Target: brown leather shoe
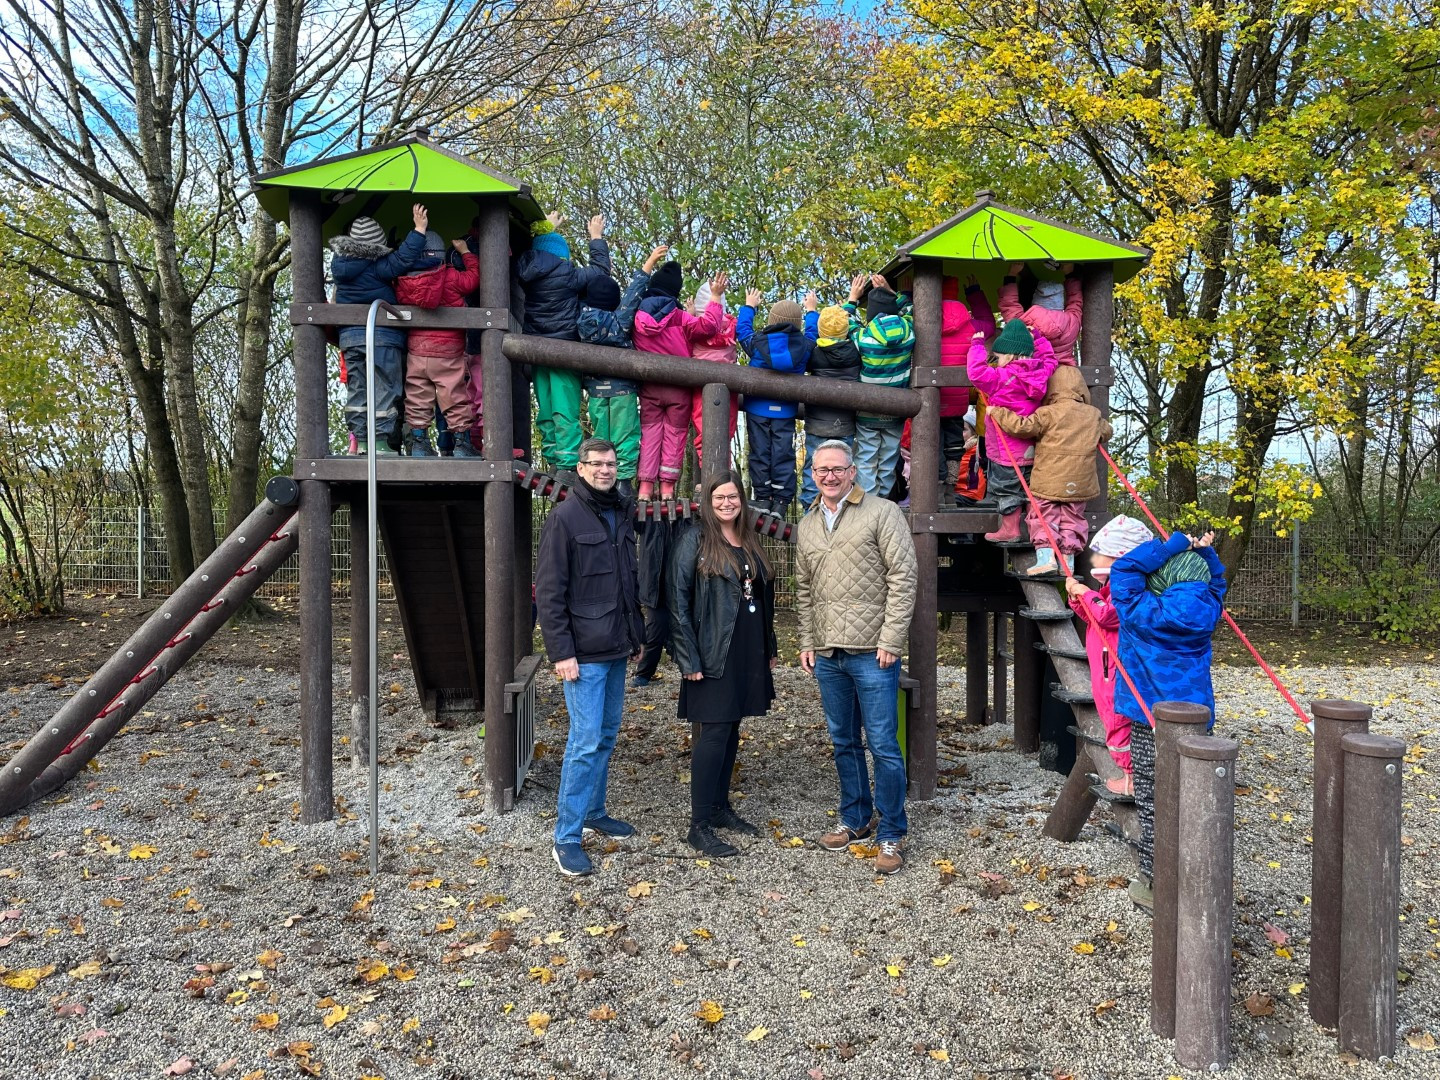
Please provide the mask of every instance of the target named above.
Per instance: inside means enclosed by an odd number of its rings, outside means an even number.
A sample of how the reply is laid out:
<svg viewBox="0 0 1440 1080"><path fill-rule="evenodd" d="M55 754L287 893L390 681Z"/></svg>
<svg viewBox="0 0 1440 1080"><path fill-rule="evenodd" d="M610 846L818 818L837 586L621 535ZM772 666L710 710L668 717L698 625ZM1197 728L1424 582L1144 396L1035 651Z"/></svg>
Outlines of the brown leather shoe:
<svg viewBox="0 0 1440 1080"><path fill-rule="evenodd" d="M880 843L875 863L876 871L881 874L890 875L900 870L905 865L900 841L885 841Z"/></svg>
<svg viewBox="0 0 1440 1080"><path fill-rule="evenodd" d="M857 829L842 824L836 829L822 835L818 841L823 848L833 851L841 851L847 849L851 843L869 838L873 834L874 821L866 824L863 828Z"/></svg>

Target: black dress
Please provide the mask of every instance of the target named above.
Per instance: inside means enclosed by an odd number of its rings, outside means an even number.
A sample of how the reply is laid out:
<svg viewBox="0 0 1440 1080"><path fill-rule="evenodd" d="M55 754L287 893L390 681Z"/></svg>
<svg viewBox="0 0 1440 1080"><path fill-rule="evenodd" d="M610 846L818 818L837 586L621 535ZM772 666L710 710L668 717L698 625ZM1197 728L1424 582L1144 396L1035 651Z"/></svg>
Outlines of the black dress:
<svg viewBox="0 0 1440 1080"><path fill-rule="evenodd" d="M775 696L773 677L770 669L764 609L760 596L763 583L763 569L749 564L741 548L731 548L742 567L747 567L754 576L752 587L753 604L741 599L723 674L718 678L703 678L697 681L682 680L678 708L679 718L707 724L714 723L736 724L742 717L766 715Z"/></svg>

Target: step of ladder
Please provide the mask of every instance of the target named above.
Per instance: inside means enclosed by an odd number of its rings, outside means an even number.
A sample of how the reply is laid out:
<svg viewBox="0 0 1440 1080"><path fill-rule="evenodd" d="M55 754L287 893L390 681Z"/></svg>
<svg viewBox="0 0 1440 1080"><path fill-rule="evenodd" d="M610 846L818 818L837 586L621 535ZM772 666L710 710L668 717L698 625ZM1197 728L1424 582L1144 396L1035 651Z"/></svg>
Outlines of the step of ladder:
<svg viewBox="0 0 1440 1080"><path fill-rule="evenodd" d="M1085 649L1069 649L1051 646L1042 641L1036 641L1033 646L1038 650L1049 655L1088 663L1088 655Z"/></svg>
<svg viewBox="0 0 1440 1080"><path fill-rule="evenodd" d="M1089 745L1104 748L1106 747L1105 740L1092 736L1085 732L1076 725L1069 725L1066 729L1068 733L1073 735Z"/></svg>
<svg viewBox="0 0 1440 1080"><path fill-rule="evenodd" d="M1073 618L1073 614L1068 607L1061 609L1039 609L1031 607L1021 607L1018 612L1019 616L1039 622L1054 622L1067 621Z"/></svg>
<svg viewBox="0 0 1440 1080"><path fill-rule="evenodd" d="M1093 704L1095 699L1090 691L1078 691L1067 688L1061 682L1052 682L1049 687L1052 696L1057 699L1068 704Z"/></svg>

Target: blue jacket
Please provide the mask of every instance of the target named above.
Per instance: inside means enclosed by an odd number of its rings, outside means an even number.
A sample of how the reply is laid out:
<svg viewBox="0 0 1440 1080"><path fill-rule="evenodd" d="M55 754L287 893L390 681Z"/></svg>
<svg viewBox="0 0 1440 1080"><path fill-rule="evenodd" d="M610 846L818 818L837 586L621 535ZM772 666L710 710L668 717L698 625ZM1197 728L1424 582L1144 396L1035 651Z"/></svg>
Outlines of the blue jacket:
<svg viewBox="0 0 1440 1080"><path fill-rule="evenodd" d="M1214 724L1214 693L1211 679L1212 635L1222 615L1226 588L1225 569L1211 547L1196 549L1211 567L1210 582L1178 582L1157 596L1147 588L1147 577L1173 556L1189 550L1189 539L1179 532L1166 541L1156 539L1141 545L1113 563L1110 576L1110 597L1119 617L1118 657L1149 710L1159 701L1183 701L1207 706ZM1115 711L1136 723L1147 723L1128 683L1122 678L1115 683Z"/></svg>
<svg viewBox="0 0 1440 1080"><path fill-rule="evenodd" d="M412 229L394 252L382 246L363 243L348 236L337 236L329 242L332 252L331 275L335 283L335 303L368 305L379 298L394 305L397 301L393 279L412 269L424 259L425 235ZM387 324L382 316L377 318L376 344L405 344L406 332ZM342 346L363 345L363 326L340 329Z"/></svg>
<svg viewBox="0 0 1440 1080"><path fill-rule="evenodd" d="M635 316L642 297L649 283L649 276L641 271L636 271L616 310L612 312L582 304L577 324L579 341L619 348L633 348L632 336ZM639 383L632 380L609 376L587 374L582 377L584 388L590 396L611 397L639 393Z"/></svg>
<svg viewBox="0 0 1440 1080"><path fill-rule="evenodd" d="M803 321L804 330L798 330L788 323L773 324L758 332L754 328L755 309L743 304L737 312L736 337L750 359L749 366L768 369L785 374L803 375L813 354L818 333L818 312L805 312ZM793 419L797 414L797 402L782 401L746 395L742 407L751 416L779 419Z"/></svg>
<svg viewBox="0 0 1440 1080"><path fill-rule="evenodd" d="M582 296L591 277L611 274L611 262L608 246L603 239L591 239L589 243L590 265L581 268L569 259L562 259L548 252L531 249L520 254L516 262L516 271L525 295L523 333L570 340L577 340L577 326Z"/></svg>

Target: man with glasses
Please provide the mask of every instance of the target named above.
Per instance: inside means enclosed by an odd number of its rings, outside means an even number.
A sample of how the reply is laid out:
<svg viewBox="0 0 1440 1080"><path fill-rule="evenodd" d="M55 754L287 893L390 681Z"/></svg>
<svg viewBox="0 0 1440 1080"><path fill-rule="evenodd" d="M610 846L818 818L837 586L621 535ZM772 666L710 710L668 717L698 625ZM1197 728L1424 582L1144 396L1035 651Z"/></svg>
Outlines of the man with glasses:
<svg viewBox="0 0 1440 1080"><path fill-rule="evenodd" d="M587 875L594 869L581 844L587 832L622 838L635 834L633 826L606 813L608 765L622 719L627 659L638 658L643 640L638 593L633 503L616 493L617 453L613 443L592 437L581 443L578 455L578 483L545 520L536 557L535 591L538 619L547 654L562 682L570 723L559 786L553 856L563 875Z"/></svg>
<svg viewBox="0 0 1440 1080"><path fill-rule="evenodd" d="M839 780L840 798L837 827L820 838L821 846L837 852L874 834L880 844L875 869L889 875L903 867L902 845L907 832L905 763L898 742L898 699L900 660L914 608L918 574L914 543L903 514L894 503L865 492L855 482L856 470L848 444L830 439L815 449L812 471L821 496L798 525L795 571L801 666L817 677ZM874 772L873 797L864 753L867 743Z"/></svg>

